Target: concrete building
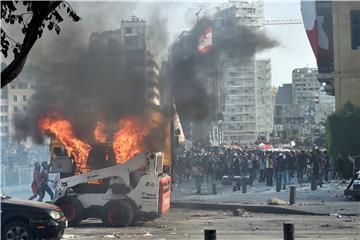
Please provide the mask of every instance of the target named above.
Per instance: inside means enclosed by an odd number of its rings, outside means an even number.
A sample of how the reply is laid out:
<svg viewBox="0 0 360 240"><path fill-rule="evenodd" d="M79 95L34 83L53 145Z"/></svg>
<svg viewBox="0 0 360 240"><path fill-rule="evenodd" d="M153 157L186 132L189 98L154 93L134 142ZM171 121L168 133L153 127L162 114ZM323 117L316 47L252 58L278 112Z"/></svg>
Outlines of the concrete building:
<svg viewBox="0 0 360 240"><path fill-rule="evenodd" d="M325 89L317 80L318 74L317 69L311 68L298 68L293 70L292 84L285 84L278 89L275 102L275 116L274 116L276 136L283 140L290 136L298 136L304 139L313 139L320 134L324 132L324 127L322 124L330 114L334 113L335 107L335 98L326 94Z"/></svg>
<svg viewBox="0 0 360 240"><path fill-rule="evenodd" d="M206 12L204 17L200 19L190 31L182 32L172 45L169 60L171 66L172 57L182 55L184 60L190 56L199 56L199 58L206 58L204 53L192 53L198 46L198 40L202 38L204 32L211 32L210 49L214 46L216 51L210 52L208 57L211 67L207 67L207 72L201 75L207 75L205 83L208 92L214 100L212 104L213 108L211 119L198 123L184 123L186 137L196 141L200 140L214 145L235 143L245 145L252 145L260 138L267 140L272 131L273 113L272 109L273 101L271 87L271 67L270 60L264 60L257 62L255 56L245 57L239 54L234 54L233 49L229 50L224 47L218 47L224 36L233 35L228 23L238 26L247 26L254 29L262 28L264 22L263 1L231 1L210 12Z"/></svg>
<svg viewBox="0 0 360 240"><path fill-rule="evenodd" d="M241 61L240 59L229 59L223 61L223 65L221 81L223 86L220 93L221 99L225 99L222 103L222 114L224 118L222 126L222 137L221 142L226 144L237 143L249 145L254 143L257 139L257 106L256 85L255 76L256 72L255 67L255 62L250 60Z"/></svg>
<svg viewBox="0 0 360 240"><path fill-rule="evenodd" d="M0 106L1 109L0 114L0 130L1 144L3 144L7 142L8 141L9 133L9 115L8 96L8 88L6 87L1 89L1 93Z"/></svg>
<svg viewBox="0 0 360 240"><path fill-rule="evenodd" d="M297 68L292 71L292 85L293 104L306 104L319 103L320 91L321 84L317 80L318 72L316 68Z"/></svg>
<svg viewBox="0 0 360 240"><path fill-rule="evenodd" d="M257 115L257 128L258 134L257 138L261 141L268 142L270 135L273 131L274 109L274 101L272 85L271 76L271 62L269 58L264 60L256 60L256 99L257 99L256 103L257 111L256 109Z"/></svg>
<svg viewBox="0 0 360 240"><path fill-rule="evenodd" d="M91 34L89 41L89 48L90 52L100 53L104 54L104 61L113 61L115 57L120 64L119 67L128 70L143 71L145 81L143 84L145 97L148 103L153 105L160 106L160 93L159 66L151 52L147 49L146 38L146 22L143 20L132 16L131 19L121 21L121 28L113 31L97 32Z"/></svg>
<svg viewBox="0 0 360 240"><path fill-rule="evenodd" d="M220 94L221 114L224 118L221 128L220 142L226 144L237 143L243 145L253 145L257 140L268 141L272 131L273 119L273 102L271 92L271 67L270 60L262 60L256 61L255 58L234 58L229 55L222 55L220 63L222 72L220 82ZM260 1L247 2L243 1L233 1L224 6L216 15L217 22L226 22L227 19L235 20L236 24L241 25L245 25L254 28L262 28L264 21L263 3Z"/></svg>
<svg viewBox="0 0 360 240"><path fill-rule="evenodd" d="M342 106L348 101L357 106L360 106L360 13L360 1L316 1L314 2L302 1L302 11L304 22L310 23L315 17L317 20L317 26L305 27L316 58L319 71L318 79L322 83L326 84L325 91L329 94L335 96L336 102L336 111L341 110Z"/></svg>
<svg viewBox="0 0 360 240"><path fill-rule="evenodd" d="M333 35L334 67L333 77L334 81L336 105L336 109L340 110L344 104L348 101L357 106L360 107L360 1L349 1L345 2L333 1L332 4L333 28Z"/></svg>
<svg viewBox="0 0 360 240"><path fill-rule="evenodd" d="M30 65L25 67L20 75L13 81L1 90L1 99L0 124L0 133L1 139L4 144L8 142L15 133L14 120L16 114L26 111L28 107L29 101L34 93L35 86L37 79L36 68Z"/></svg>

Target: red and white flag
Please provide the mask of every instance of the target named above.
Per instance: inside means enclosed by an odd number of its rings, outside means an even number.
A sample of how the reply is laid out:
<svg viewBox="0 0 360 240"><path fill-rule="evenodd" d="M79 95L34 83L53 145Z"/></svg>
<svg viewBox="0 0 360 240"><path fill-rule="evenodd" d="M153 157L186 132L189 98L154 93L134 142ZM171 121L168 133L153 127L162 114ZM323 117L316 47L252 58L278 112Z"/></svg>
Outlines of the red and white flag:
<svg viewBox="0 0 360 240"><path fill-rule="evenodd" d="M212 26L208 26L200 36L198 40L198 49L199 53L204 54L208 52L213 46L212 42L213 30Z"/></svg>
<svg viewBox="0 0 360 240"><path fill-rule="evenodd" d="M317 18L315 1L310 1L302 0L301 3L301 11L305 29L313 51L316 58L318 57L318 29Z"/></svg>

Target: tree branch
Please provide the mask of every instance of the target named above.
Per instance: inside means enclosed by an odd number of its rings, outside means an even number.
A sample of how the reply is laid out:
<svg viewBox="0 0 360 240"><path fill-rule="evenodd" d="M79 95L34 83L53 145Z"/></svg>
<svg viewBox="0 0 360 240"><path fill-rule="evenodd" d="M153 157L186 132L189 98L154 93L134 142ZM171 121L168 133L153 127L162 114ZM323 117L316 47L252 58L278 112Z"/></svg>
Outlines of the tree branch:
<svg viewBox="0 0 360 240"><path fill-rule="evenodd" d="M48 7L48 3L44 2L39 2L36 4L45 4L38 9L40 10L36 12L35 11L26 31L22 46L18 55L15 56L13 60L1 73L1 88L5 87L8 84L17 77L23 68L25 64L28 55L35 43L38 38L38 32L41 27L42 23L48 15L60 5L61 1L54 1Z"/></svg>

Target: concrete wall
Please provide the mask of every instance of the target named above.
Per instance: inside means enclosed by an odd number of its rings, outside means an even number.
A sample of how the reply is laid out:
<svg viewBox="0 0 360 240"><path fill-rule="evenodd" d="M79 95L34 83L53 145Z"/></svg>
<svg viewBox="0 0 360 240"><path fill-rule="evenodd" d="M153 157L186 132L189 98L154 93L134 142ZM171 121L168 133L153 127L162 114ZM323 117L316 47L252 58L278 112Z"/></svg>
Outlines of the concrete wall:
<svg viewBox="0 0 360 240"><path fill-rule="evenodd" d="M336 110L340 110L345 102L349 101L353 104L360 107L360 49L351 49L351 25L350 10L360 10L360 1L345 2L341 1L335 1L332 8L333 14L333 27L334 49L334 66L335 86Z"/></svg>

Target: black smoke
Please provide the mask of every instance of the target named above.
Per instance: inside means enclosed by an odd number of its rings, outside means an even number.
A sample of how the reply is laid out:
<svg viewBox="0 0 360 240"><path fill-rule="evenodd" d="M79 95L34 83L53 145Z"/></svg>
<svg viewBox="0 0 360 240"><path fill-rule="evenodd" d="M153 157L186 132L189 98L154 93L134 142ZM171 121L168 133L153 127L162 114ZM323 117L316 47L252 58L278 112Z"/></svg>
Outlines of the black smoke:
<svg viewBox="0 0 360 240"><path fill-rule="evenodd" d="M215 103L217 91L216 86L216 79L220 79L219 67L221 63L220 56L223 57L252 61L256 53L268 49L275 47L279 44L277 40L270 38L264 31L257 28L238 24L232 20L223 19L218 22L207 18L203 18L195 24L191 31L183 33L172 46L170 57L170 67L169 76L171 83L172 94L175 99L176 105L181 118L185 120L202 121L207 119L212 116L216 116ZM199 53L198 48L198 44L199 38L208 26L212 26L213 32L213 45L211 50L206 53Z"/></svg>
<svg viewBox="0 0 360 240"><path fill-rule="evenodd" d="M64 64L55 64L50 70L43 73L43 78L39 80L27 112L22 115L17 115L15 122L18 137L23 138L27 136L31 136L39 143L43 141L42 137L38 129L38 122L40 118L45 116L50 113L55 112L61 117L71 122L76 135L80 138L89 141L93 141L92 134L98 120L103 120L107 127L105 131L111 138L113 133L118 127L118 121L122 118L128 116L141 116L144 112L146 100L145 97L145 76L144 61L140 61L135 57L144 58L144 52L123 51L121 54L114 51L97 52L85 51L80 55L76 61Z"/></svg>

